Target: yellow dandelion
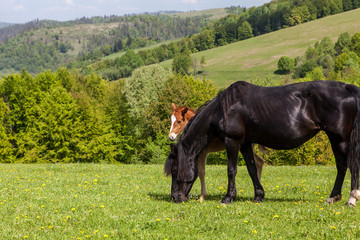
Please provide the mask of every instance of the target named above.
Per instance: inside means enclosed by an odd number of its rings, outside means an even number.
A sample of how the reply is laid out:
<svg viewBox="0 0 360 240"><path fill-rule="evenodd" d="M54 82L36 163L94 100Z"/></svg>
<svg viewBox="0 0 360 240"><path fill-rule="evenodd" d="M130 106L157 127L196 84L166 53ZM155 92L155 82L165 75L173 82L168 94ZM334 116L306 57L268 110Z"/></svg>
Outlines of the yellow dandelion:
<svg viewBox="0 0 360 240"><path fill-rule="evenodd" d="M274 218L278 218L279 216L278 215L274 215Z"/></svg>
<svg viewBox="0 0 360 240"><path fill-rule="evenodd" d="M331 227L332 229L336 229L336 227L334 226Z"/></svg>
<svg viewBox="0 0 360 240"><path fill-rule="evenodd" d="M257 234L257 230L253 230L252 232L253 234Z"/></svg>

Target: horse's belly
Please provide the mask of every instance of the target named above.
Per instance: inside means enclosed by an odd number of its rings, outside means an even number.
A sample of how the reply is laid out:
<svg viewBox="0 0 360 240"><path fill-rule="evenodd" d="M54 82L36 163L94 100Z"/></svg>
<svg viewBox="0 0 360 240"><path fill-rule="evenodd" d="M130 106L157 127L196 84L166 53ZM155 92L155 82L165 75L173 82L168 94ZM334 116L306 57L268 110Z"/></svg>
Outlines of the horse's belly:
<svg viewBox="0 0 360 240"><path fill-rule="evenodd" d="M316 135L319 131L320 130L307 130L309 131L298 132L290 131L284 132L278 133L280 132L274 133L259 133L257 136L250 140L251 142L260 144L267 147L280 150L283 149L290 149L298 147Z"/></svg>

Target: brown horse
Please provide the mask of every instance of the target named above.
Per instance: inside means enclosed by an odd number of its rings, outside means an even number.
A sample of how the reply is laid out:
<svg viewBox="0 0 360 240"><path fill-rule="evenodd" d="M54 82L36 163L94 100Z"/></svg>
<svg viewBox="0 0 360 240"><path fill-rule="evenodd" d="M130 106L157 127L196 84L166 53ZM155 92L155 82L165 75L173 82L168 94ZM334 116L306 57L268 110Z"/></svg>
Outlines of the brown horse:
<svg viewBox="0 0 360 240"><path fill-rule="evenodd" d="M174 141L181 132L192 117L196 115L196 111L189 107L185 107L179 106L177 108L173 102L171 106L173 111L171 115L171 126L169 136L169 140ZM199 177L201 185L201 192L200 201L204 201L207 194L206 190L205 181L205 169L207 154L211 152L216 152L225 150L224 144L214 144L201 154L199 158L198 165ZM253 152L255 163L257 167L257 174L260 181L261 177L262 169L264 164L264 160L254 152ZM258 144L259 151L265 152L266 148ZM252 147L254 149L255 144L253 144Z"/></svg>

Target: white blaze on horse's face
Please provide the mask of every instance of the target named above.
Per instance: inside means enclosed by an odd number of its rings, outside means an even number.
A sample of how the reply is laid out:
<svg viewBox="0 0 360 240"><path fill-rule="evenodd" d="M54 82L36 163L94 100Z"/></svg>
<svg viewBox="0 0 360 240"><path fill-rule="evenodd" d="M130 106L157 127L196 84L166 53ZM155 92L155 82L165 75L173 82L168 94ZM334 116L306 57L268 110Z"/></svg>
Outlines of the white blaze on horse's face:
<svg viewBox="0 0 360 240"><path fill-rule="evenodd" d="M171 115L171 126L169 136L169 138L172 142L173 141L176 139L177 135L177 133L176 135L173 131L172 133L174 125L176 121L176 117L173 115Z"/></svg>

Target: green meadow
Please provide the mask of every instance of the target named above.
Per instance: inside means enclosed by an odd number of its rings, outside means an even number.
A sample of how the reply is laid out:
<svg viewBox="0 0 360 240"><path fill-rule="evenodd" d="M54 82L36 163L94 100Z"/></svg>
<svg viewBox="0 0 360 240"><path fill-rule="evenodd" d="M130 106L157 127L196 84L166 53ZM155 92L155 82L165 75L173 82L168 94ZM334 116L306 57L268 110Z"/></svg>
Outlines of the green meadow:
<svg viewBox="0 0 360 240"><path fill-rule="evenodd" d="M203 55L206 59L206 64L205 68L206 78L213 81L217 87L221 88L229 86L232 83L239 80L248 81L264 85L270 82L278 81L278 86L289 80L287 76L278 75L274 73L277 69L277 63L280 57L286 55L294 58L305 54L307 48L313 45L325 37L330 37L335 42L341 33L346 32L352 35L360 30L360 9L356 9L345 13L329 16L324 18L266 34L224 46L193 54L192 57L200 60ZM162 63L162 66L169 68L172 60Z"/></svg>
<svg viewBox="0 0 360 240"><path fill-rule="evenodd" d="M239 167L237 178L237 200L230 205L220 205L227 188L226 166L207 166L206 181L208 194L207 201L199 202L200 184L196 181L190 194L191 198L188 202L180 204L172 203L170 194L171 180L163 175L163 165L158 165L64 164L27 165L23 164L1 164L0 169L0 235L2 239L354 239L360 237L359 207L350 208L345 205L349 194L349 176L345 179L342 201L333 205L324 204L329 195L335 178L336 170L334 166L279 167L265 166L262 180L265 191L265 201L259 204L252 201L253 187L245 167Z"/></svg>

